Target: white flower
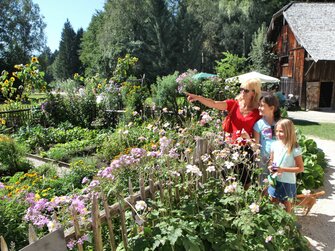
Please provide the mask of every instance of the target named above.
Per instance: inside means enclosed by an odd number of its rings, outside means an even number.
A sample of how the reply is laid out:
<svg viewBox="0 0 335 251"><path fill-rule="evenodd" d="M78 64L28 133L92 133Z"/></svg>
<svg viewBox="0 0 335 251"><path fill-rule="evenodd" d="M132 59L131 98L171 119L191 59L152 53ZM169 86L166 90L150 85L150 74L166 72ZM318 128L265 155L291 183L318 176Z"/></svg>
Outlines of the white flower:
<svg viewBox="0 0 335 251"><path fill-rule="evenodd" d="M249 207L252 213L254 213L254 214L259 212L259 205L255 204L257 203L252 203Z"/></svg>
<svg viewBox="0 0 335 251"><path fill-rule="evenodd" d="M208 166L206 170L206 171L211 172L215 172L215 166Z"/></svg>
<svg viewBox="0 0 335 251"><path fill-rule="evenodd" d="M48 229L50 233L53 232L61 227L61 224L56 221L52 220L54 221L49 221L49 223L47 225Z"/></svg>
<svg viewBox="0 0 335 251"><path fill-rule="evenodd" d="M126 135L130 132L127 130L126 130L122 132L124 133L122 134Z"/></svg>
<svg viewBox="0 0 335 251"><path fill-rule="evenodd" d="M137 110L136 112L135 110L133 113L133 116L137 116L138 114Z"/></svg>
<svg viewBox="0 0 335 251"><path fill-rule="evenodd" d="M178 112L179 115L182 115L184 111L183 109L179 109Z"/></svg>
<svg viewBox="0 0 335 251"><path fill-rule="evenodd" d="M137 139L140 141L144 141L148 139L147 138L143 136L141 136Z"/></svg>
<svg viewBox="0 0 335 251"><path fill-rule="evenodd" d="M190 164L186 166L186 173L192 173L197 175L198 176L202 176L202 173L199 168L195 165L190 165Z"/></svg>
<svg viewBox="0 0 335 251"><path fill-rule="evenodd" d="M136 210L139 211L145 210L147 207L147 205L145 201L141 200L139 201L137 201L135 207Z"/></svg>
<svg viewBox="0 0 335 251"><path fill-rule="evenodd" d="M193 109L197 111L201 110L200 109L200 107L196 106L194 106Z"/></svg>
<svg viewBox="0 0 335 251"><path fill-rule="evenodd" d="M163 126L164 128L168 128L170 125L170 123L168 122L164 123Z"/></svg>
<svg viewBox="0 0 335 251"><path fill-rule="evenodd" d="M165 107L162 109L163 113L167 113L168 112L168 108Z"/></svg>
<svg viewBox="0 0 335 251"><path fill-rule="evenodd" d="M266 237L265 242L267 243L273 240L271 239L274 238L270 235Z"/></svg>
<svg viewBox="0 0 335 251"><path fill-rule="evenodd" d="M201 156L201 160L206 163L207 162L208 162L210 158L209 154L205 154Z"/></svg>
<svg viewBox="0 0 335 251"><path fill-rule="evenodd" d="M233 182L232 184L226 187L225 188L224 193L232 193L236 191L237 187L237 182Z"/></svg>
<svg viewBox="0 0 335 251"><path fill-rule="evenodd" d="M303 195L310 195L311 191L309 190L303 189L302 192Z"/></svg>
<svg viewBox="0 0 335 251"><path fill-rule="evenodd" d="M234 163L230 161L226 161L225 164L225 165L227 169L231 169L235 164Z"/></svg>
<svg viewBox="0 0 335 251"><path fill-rule="evenodd" d="M239 156L239 152L234 152L232 156L233 161L234 160L238 160Z"/></svg>
<svg viewBox="0 0 335 251"><path fill-rule="evenodd" d="M180 175L180 173L176 171L172 171L171 174L173 176L179 177Z"/></svg>
<svg viewBox="0 0 335 251"><path fill-rule="evenodd" d="M279 230L277 233L280 235L284 235L285 231L283 230Z"/></svg>

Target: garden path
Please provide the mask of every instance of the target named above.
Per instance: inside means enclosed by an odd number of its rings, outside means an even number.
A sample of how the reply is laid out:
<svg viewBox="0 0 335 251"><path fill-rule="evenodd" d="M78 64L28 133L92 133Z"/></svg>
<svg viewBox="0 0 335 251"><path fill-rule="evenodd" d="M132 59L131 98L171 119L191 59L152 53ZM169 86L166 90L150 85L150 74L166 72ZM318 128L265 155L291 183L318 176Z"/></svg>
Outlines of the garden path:
<svg viewBox="0 0 335 251"><path fill-rule="evenodd" d="M326 168L325 173L324 186L320 190L325 190L325 195L317 199L317 201L307 216L298 216L298 222L302 225L301 231L304 236L308 239L311 245L311 249L314 251L335 251L335 141L325 140L313 137L314 136L307 136L305 137L314 139L318 147L324 151L328 164L328 168Z"/></svg>
<svg viewBox="0 0 335 251"><path fill-rule="evenodd" d="M27 158L27 160L28 160L32 163L34 167L38 167L44 164L48 163L48 162L35 158L29 156L25 158ZM69 169L69 168L58 166L57 167L57 173L60 177L63 176L67 173L68 173Z"/></svg>

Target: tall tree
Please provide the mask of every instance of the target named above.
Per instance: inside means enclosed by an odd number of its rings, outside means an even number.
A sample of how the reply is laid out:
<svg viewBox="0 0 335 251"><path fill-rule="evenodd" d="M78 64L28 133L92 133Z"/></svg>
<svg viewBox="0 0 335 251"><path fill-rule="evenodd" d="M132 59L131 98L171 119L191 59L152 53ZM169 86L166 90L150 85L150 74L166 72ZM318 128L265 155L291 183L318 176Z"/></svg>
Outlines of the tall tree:
<svg viewBox="0 0 335 251"><path fill-rule="evenodd" d="M264 23L255 33L253 37L252 45L251 46L251 50L249 54L251 61L251 68L264 74L272 75L273 73L275 64L276 56L272 51L271 48L272 50L273 45L268 42L266 38L266 34L267 28Z"/></svg>
<svg viewBox="0 0 335 251"><path fill-rule="evenodd" d="M81 41L80 59L85 69L85 74L88 75L96 75L94 74L105 72L104 68L105 65L103 61L103 54L101 50L101 44L97 43L98 35L103 24L104 13L100 11L93 15L87 31L84 32L82 42Z"/></svg>
<svg viewBox="0 0 335 251"><path fill-rule="evenodd" d="M33 4L32 0L0 0L0 7L1 11L0 20L0 69L5 69L9 70L15 64L30 62L30 57L35 53L42 51L46 43L44 33L45 24L41 15L39 7L37 4Z"/></svg>
<svg viewBox="0 0 335 251"><path fill-rule="evenodd" d="M56 79L60 80L64 80L73 77L74 73L82 73L78 70L80 70L79 50L80 46L80 40L84 31L80 30L78 31L78 35L73 29L68 19L64 25L61 37L58 54L55 60L53 67L53 74Z"/></svg>

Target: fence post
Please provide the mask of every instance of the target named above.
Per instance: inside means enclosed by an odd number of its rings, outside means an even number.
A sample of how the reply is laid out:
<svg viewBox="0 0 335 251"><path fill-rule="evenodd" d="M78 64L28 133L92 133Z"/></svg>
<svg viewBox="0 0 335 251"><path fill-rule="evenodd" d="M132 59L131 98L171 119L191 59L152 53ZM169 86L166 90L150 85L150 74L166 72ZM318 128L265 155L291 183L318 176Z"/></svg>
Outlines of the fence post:
<svg viewBox="0 0 335 251"><path fill-rule="evenodd" d="M98 251L102 251L103 249L103 244L101 234L102 236L101 227L101 222L100 220L98 199L96 194L93 195L92 212L92 225L94 241L94 250Z"/></svg>
<svg viewBox="0 0 335 251"><path fill-rule="evenodd" d="M198 138L196 141L196 149L194 153L193 164L193 165L197 164L203 175L202 176L202 182L205 183L207 179L207 173L205 167L201 158L201 156L207 153L208 147L208 143L207 139L202 138Z"/></svg>
<svg viewBox="0 0 335 251"><path fill-rule="evenodd" d="M4 238L2 237L4 236L0 236L0 247L1 251L8 251L8 247L6 242Z"/></svg>
<svg viewBox="0 0 335 251"><path fill-rule="evenodd" d="M128 245L127 234L126 221L125 216L125 212L124 207L122 203L119 203L120 212L121 220L121 230L122 238L125 250L128 250Z"/></svg>
<svg viewBox="0 0 335 251"><path fill-rule="evenodd" d="M72 207L73 224L74 226L76 240L78 240L81 236L80 232L80 228L79 223L77 217L77 213L75 207ZM78 251L84 251L83 246L83 245L77 242Z"/></svg>
<svg viewBox="0 0 335 251"><path fill-rule="evenodd" d="M149 184L150 196L153 201L155 198L155 190L153 178L152 172L149 177Z"/></svg>
<svg viewBox="0 0 335 251"><path fill-rule="evenodd" d="M113 251L116 251L116 246L115 242L114 229L112 222L109 206L107 202L107 199L104 193L101 193L104 207L106 220L107 222L109 232L110 242L111 247Z"/></svg>
<svg viewBox="0 0 335 251"><path fill-rule="evenodd" d="M145 201L146 198L145 191L144 179L142 175L140 176L140 180L139 184L140 182L140 187L141 199Z"/></svg>
<svg viewBox="0 0 335 251"><path fill-rule="evenodd" d="M33 226L31 225L33 224L29 224L29 235L28 233L29 244L31 244L37 241L38 239L37 235Z"/></svg>

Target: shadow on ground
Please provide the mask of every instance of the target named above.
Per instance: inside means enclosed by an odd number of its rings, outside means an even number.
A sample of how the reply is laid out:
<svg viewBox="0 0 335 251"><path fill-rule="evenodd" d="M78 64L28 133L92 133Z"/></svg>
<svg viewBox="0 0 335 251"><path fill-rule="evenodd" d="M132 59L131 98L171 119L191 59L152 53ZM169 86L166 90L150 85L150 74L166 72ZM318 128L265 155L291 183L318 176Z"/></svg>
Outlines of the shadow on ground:
<svg viewBox="0 0 335 251"><path fill-rule="evenodd" d="M320 125L320 123L306 120L292 119L292 120L295 125L304 126L316 125Z"/></svg>

